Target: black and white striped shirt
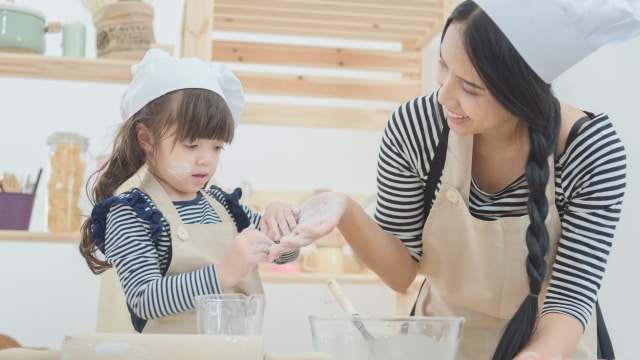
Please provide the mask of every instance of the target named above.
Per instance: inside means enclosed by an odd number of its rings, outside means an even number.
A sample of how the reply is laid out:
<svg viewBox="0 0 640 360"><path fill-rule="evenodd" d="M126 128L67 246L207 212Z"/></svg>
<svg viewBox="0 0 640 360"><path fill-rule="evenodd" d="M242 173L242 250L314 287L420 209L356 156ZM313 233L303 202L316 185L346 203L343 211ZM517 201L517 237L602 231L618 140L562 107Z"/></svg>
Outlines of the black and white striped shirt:
<svg viewBox="0 0 640 360"><path fill-rule="evenodd" d="M568 139L564 153L555 157L555 202L560 216L562 233L549 289L541 313L558 312L574 316L586 327L591 317L619 218L626 185L626 155L624 147L607 115L601 114L592 118L575 138ZM400 106L393 114L385 129L380 149L378 165L378 200L374 217L381 227L402 240L417 262L421 258L425 202L424 191L431 164L445 118L435 94L414 99ZM469 203L470 213L477 218L489 220L502 217L527 215L528 186L523 174L518 180L496 194L483 192L476 182L472 180Z"/></svg>
<svg viewBox="0 0 640 360"><path fill-rule="evenodd" d="M116 268L130 310L140 319L154 319L178 313L194 308L193 298L197 295L222 293L215 265L210 266L191 272L170 276L164 276L168 269L171 253L171 240L168 222L162 216L160 220L160 232L154 241L152 221L140 215L140 202L150 213L158 208L149 197L138 190L133 190L120 195L118 197L141 197L143 201L135 201L139 204L131 206L134 201L114 203L107 214L104 252L106 260ZM215 224L221 222L220 217L200 193L195 200L173 202L184 224ZM240 205L251 223L258 229L262 215L253 211L244 205ZM218 188L210 188L207 193L223 204L229 212L229 205ZM296 260L298 251L284 254L274 262L284 263Z"/></svg>

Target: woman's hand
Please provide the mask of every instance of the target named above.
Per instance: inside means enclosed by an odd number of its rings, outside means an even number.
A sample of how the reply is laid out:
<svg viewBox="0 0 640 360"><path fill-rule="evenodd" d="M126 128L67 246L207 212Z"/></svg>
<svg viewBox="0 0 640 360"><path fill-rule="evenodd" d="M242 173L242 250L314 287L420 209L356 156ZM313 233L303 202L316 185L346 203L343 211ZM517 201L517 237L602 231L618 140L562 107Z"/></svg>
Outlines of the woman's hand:
<svg viewBox="0 0 640 360"><path fill-rule="evenodd" d="M348 197L344 194L333 192L324 192L312 197L302 204L298 210L298 224L290 233L282 237L280 241L280 246L286 246L290 248L297 248L309 245L318 239L329 234L338 224L347 209L348 203Z"/></svg>
<svg viewBox="0 0 640 360"><path fill-rule="evenodd" d="M271 239L259 231L252 225L251 225L234 237L231 243L228 256L220 263L216 267L221 288L226 289L234 285L243 278L260 262L266 261L269 252L274 243Z"/></svg>
<svg viewBox="0 0 640 360"><path fill-rule="evenodd" d="M284 202L279 201L268 204L263 214L260 225L260 229L263 234L265 234L275 242L279 242L282 237L291 233L292 229L297 225L296 216L297 218L297 212L295 208Z"/></svg>
<svg viewBox="0 0 640 360"><path fill-rule="evenodd" d="M518 355L513 359L516 360L563 360L562 356L559 355L551 357L544 357L537 353L532 351L527 351Z"/></svg>
<svg viewBox="0 0 640 360"><path fill-rule="evenodd" d="M517 360L567 360L574 351L582 336L583 332L583 326L577 318L566 314L550 312L540 316L534 331L528 343L514 359Z"/></svg>

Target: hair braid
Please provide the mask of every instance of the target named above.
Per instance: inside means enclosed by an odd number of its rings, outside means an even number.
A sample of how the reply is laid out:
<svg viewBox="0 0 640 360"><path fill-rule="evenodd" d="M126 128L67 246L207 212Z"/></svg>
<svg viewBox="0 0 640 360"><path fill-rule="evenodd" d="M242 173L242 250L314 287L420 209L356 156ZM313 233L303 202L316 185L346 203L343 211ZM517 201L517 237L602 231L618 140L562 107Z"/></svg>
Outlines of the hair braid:
<svg viewBox="0 0 640 360"><path fill-rule="evenodd" d="M528 343L535 328L539 309L538 304L538 296L541 291L542 284L546 275L546 265L545 257L549 250L549 235L545 223L549 207L545 191L549 176L550 169L547 160L549 149L545 134L539 132L534 129L530 128L529 132L530 146L529 156L525 168L525 174L530 192L528 200L528 211L530 223L526 230L525 239L528 251L525 266L529 281L529 292L512 318L508 323L494 353L493 360L512 359Z"/></svg>
<svg viewBox="0 0 640 360"><path fill-rule="evenodd" d="M527 273L530 294L526 295L518 309L507 324L493 356L493 360L513 359L529 341L535 328L538 314L538 299L546 273L546 265L545 257L549 250L549 236L545 223L549 207L545 192L551 169L547 160L555 152L560 126L560 104L553 94L550 85L546 83L531 69L496 25L473 1L468 0L461 3L451 14L445 25L443 36L451 22L460 21L466 24L463 37L464 46L477 72L490 92L502 106L526 124L529 136L529 152L525 168L525 174L529 190L529 196L527 205L530 223L526 230L525 238L528 254L524 265Z"/></svg>
<svg viewBox="0 0 640 360"><path fill-rule="evenodd" d="M527 257L526 267L529 278L530 293L538 295L541 289L541 284L544 279L546 271L546 264L544 258L547 254L549 249L549 235L545 223L548 212L549 205L546 196L545 190L549 177L550 170L548 165L547 158L549 154L549 150L546 144L545 135L530 128L529 134L530 142L530 148L529 157L526 165L525 172L530 192L528 200L528 211L530 223L526 230L525 238L529 253Z"/></svg>

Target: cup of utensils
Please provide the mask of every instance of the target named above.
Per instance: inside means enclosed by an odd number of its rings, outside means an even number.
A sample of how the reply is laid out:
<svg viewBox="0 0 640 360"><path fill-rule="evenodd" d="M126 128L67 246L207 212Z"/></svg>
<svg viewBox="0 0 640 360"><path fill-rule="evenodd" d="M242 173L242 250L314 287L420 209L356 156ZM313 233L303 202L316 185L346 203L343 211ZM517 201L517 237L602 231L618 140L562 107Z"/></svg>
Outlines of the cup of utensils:
<svg viewBox="0 0 640 360"><path fill-rule="evenodd" d="M28 230L36 191L42 172L40 168L33 182L30 175L20 177L10 172L4 172L0 184L0 230Z"/></svg>

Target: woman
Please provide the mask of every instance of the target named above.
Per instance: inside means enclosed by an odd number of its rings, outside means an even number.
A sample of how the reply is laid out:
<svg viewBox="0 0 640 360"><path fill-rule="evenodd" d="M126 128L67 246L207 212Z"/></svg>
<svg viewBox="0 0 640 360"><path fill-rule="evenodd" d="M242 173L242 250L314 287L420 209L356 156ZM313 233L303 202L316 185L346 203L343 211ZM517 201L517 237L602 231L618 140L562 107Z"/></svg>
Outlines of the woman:
<svg viewBox="0 0 640 360"><path fill-rule="evenodd" d="M620 211L625 188L626 152L607 115L585 112L555 98L549 83L557 73L557 63L543 69L525 59L491 18L472 1L465 1L454 10L445 26L442 38L439 77L442 86L437 92L407 102L393 114L385 130L378 161L378 200L374 220L368 216L355 201L340 193L321 193L301 205L297 227L270 253L272 258L285 249L307 245L337 226L356 254L394 290L403 292L421 272L427 279L419 294L415 307L417 315L466 317L458 359L524 359L552 356L596 359L596 330L592 315ZM447 140L441 178L435 155ZM427 183L436 180L435 197Z"/></svg>

